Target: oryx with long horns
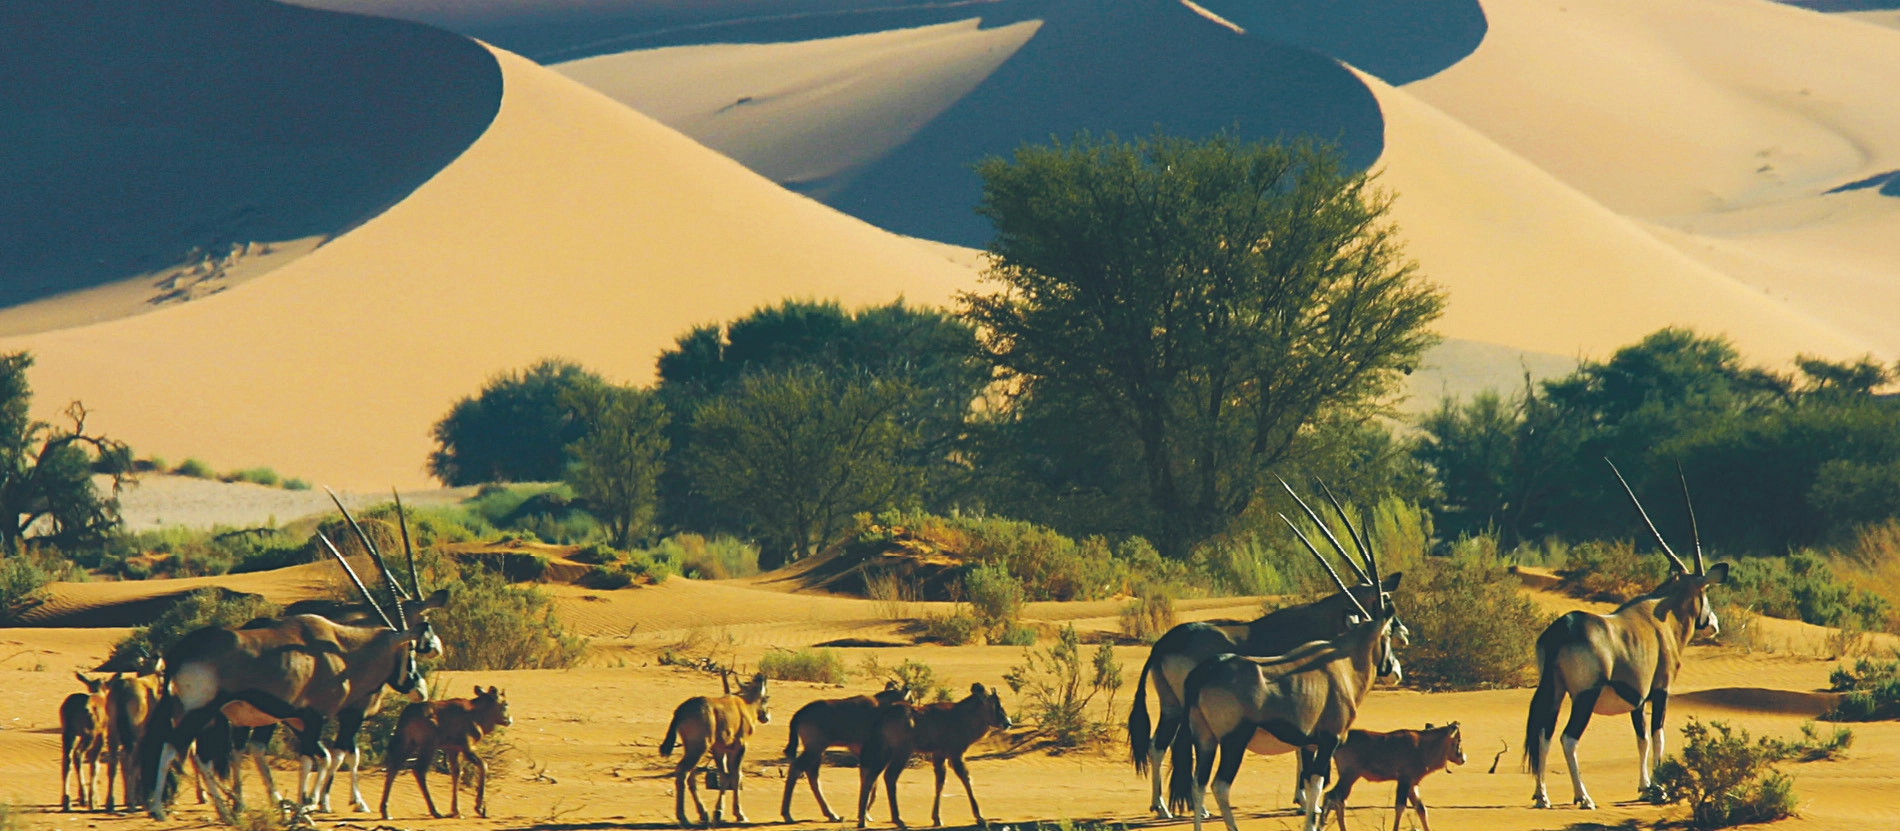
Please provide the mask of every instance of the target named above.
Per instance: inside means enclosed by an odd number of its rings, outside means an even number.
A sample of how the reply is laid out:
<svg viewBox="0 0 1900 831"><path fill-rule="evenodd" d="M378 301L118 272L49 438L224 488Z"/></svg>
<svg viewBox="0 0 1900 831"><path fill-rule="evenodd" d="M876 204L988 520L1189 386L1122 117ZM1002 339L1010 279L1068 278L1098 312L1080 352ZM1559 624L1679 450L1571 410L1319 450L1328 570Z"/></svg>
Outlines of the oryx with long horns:
<svg viewBox="0 0 1900 831"><path fill-rule="evenodd" d="M1341 635L1301 646L1283 655L1272 657L1223 655L1202 664L1188 675L1182 689L1188 727L1174 739L1170 799L1176 809L1192 808L1196 831L1200 829L1205 787L1210 779L1228 831L1237 831L1228 793L1246 752L1270 755L1301 751L1301 798L1308 831L1318 831L1322 791L1335 749L1344 741L1375 678L1397 683L1402 674L1393 643L1396 621L1390 599L1380 594ZM1325 558L1285 515L1281 517L1345 592L1346 586ZM1373 581L1378 579L1376 556L1368 562ZM1213 770L1216 747L1221 765Z"/></svg>
<svg viewBox="0 0 1900 831"><path fill-rule="evenodd" d="M330 767L330 755L320 740L324 723L350 707L359 712L387 685L421 699L428 697L415 656L440 651L441 643L425 618L411 619L398 601L397 618L392 619L330 540L319 532L319 539L338 561L375 615L374 625L349 625L308 613L255 622L243 629L206 628L190 633L167 651L163 709L178 713L178 720L166 734L157 762L149 806L153 818L164 819L166 781L172 763L220 712L236 727L258 727L292 719L301 725L299 801L309 806ZM397 590L379 553L357 527L394 594ZM227 821L232 815L215 782L211 789L215 806ZM196 764L196 749L188 750Z"/></svg>
<svg viewBox="0 0 1900 831"><path fill-rule="evenodd" d="M1401 573L1392 573L1376 583L1368 572L1373 558L1370 534L1361 535L1338 500L1323 483L1319 484L1365 563L1364 567L1342 546L1326 523L1283 479L1281 484L1358 577L1360 583L1347 590L1310 603L1280 609L1242 625L1219 625L1194 621L1176 626L1155 642L1141 671L1127 725L1132 760L1138 773L1148 772L1152 785L1151 809L1159 818L1172 818L1172 812L1164 800L1161 762L1184 723L1182 688L1188 674L1205 661L1221 654L1268 656L1284 654L1301 645L1330 638L1347 631L1354 616L1363 614L1365 606L1381 602L1400 586ZM1148 683L1153 682L1159 713L1150 736L1146 699ZM1395 627L1402 644L1408 636L1402 622Z"/></svg>
<svg viewBox="0 0 1900 831"><path fill-rule="evenodd" d="M320 774L315 790L318 811L331 811L330 793L336 777L347 760L351 772L350 789L352 810L365 813L370 809L360 790L360 752L358 740L363 721L380 710L385 686L418 701L427 699L427 686L419 672L411 672L403 677L415 679L415 683L399 686L397 677L382 686L359 690L336 712L336 741L330 745L330 762ZM392 492L411 585L407 587L390 571L377 543L365 532L332 490L325 489L384 578L398 627L405 628L422 614L447 604L448 592L441 589L424 598L400 493ZM381 611L369 602L353 603L338 600L314 599L295 602L285 609L284 617L301 614L314 614L340 624L355 626L375 626ZM252 756L273 800L279 799L264 756L276 727L274 723L250 729L238 728L238 748ZM432 643L419 642L414 655L423 656L434 654ZM249 622L244 628L261 628L271 625L274 618ZM328 538L319 537L324 546L334 549Z"/></svg>
<svg viewBox="0 0 1900 831"><path fill-rule="evenodd" d="M1706 568L1685 478L1679 473L1694 542L1695 569L1692 573L1660 534L1632 490L1612 463L1610 467L1671 566L1670 577L1649 593L1632 599L1608 615L1573 610L1552 623L1536 640L1536 659L1540 677L1529 708L1524 745L1525 761L1536 777L1533 807L1550 808L1545 779L1549 744L1564 697L1571 698L1571 713L1561 741L1572 780L1575 804L1586 809L1596 808L1580 777L1576 747L1593 714L1614 715L1629 714L1636 733L1639 761L1639 788L1646 791L1652 785L1652 768L1663 754L1665 714L1670 685L1680 669L1683 651L1697 632L1715 633L1720 627L1706 593L1709 586L1726 580L1728 563ZM1647 729L1643 715L1644 704L1651 708Z"/></svg>

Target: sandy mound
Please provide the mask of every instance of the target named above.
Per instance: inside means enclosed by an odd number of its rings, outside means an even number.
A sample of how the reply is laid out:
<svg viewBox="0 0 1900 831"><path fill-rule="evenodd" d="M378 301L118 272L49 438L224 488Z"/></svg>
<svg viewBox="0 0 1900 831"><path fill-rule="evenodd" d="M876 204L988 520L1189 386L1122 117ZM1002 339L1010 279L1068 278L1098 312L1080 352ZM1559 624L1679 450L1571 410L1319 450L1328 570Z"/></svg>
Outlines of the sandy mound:
<svg viewBox="0 0 1900 831"><path fill-rule="evenodd" d="M145 274L106 310L55 304L41 318L23 309L0 319L4 331L28 331L99 319L220 291L256 275L260 261L282 263L255 243L278 243L278 255L306 253L314 242L341 233L408 195L474 141L492 119L501 97L501 76L490 54L463 38L408 22L334 13L250 0L10 3L0 13L5 151L0 157L0 223L10 242L0 248L0 306L9 306Z"/></svg>
<svg viewBox="0 0 1900 831"><path fill-rule="evenodd" d="M849 305L908 298L938 304L972 280L967 259L879 231L783 189L660 125L549 71L504 53L498 55L507 90L492 126L457 161L389 211L264 279L158 313L86 327L0 340L0 349L31 349L39 360L31 378L43 413L79 398L94 410L94 425L145 453L204 459L220 470L264 464L322 484L371 490L422 485L429 425L493 373L555 354L575 359L614 378L645 381L660 348L692 324L729 318L787 296L837 298Z"/></svg>

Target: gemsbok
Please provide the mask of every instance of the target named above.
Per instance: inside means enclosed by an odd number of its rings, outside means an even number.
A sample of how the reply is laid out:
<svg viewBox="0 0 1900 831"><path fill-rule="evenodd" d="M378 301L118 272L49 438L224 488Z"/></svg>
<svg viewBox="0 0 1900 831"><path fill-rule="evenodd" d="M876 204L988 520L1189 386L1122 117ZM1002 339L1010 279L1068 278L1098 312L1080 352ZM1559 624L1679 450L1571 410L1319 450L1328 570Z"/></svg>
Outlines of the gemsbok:
<svg viewBox="0 0 1900 831"><path fill-rule="evenodd" d="M1593 714L1614 715L1629 714L1636 734L1639 766L1639 794L1652 786L1652 770L1663 754L1665 714L1670 685L1680 670L1683 652L1697 632L1718 633L1719 623L1707 595L1708 587L1726 580L1728 563L1706 567L1686 482L1679 472L1694 545L1695 567L1693 573L1666 542L1613 462L1610 467L1672 568L1669 577L1651 592L1630 600L1608 615L1573 610L1554 621L1536 640L1536 661L1540 675L1529 709L1524 747L1525 761L1536 778L1533 807L1551 807L1545 782L1549 744L1564 697L1571 698L1570 716L1561 742L1572 780L1575 805L1585 809L1596 808L1581 779L1576 747ZM1645 703L1651 708L1646 732L1643 711Z"/></svg>
<svg viewBox="0 0 1900 831"><path fill-rule="evenodd" d="M108 736L108 769L105 807L108 812L114 810L113 785L116 774L122 799L128 809L136 807L143 795L137 750L144 737L159 699L162 682L162 659L155 666L143 667L152 671L133 675L115 675L107 684Z"/></svg>
<svg viewBox="0 0 1900 831"><path fill-rule="evenodd" d="M908 701L911 690L892 681L887 683L885 689L875 694L813 701L797 710L787 726L790 737L785 753L789 763L780 814L786 823L794 822L791 816L791 802L800 777L807 779L812 793L825 817L832 822L843 821L829 806L818 782L825 750L840 746L861 757L863 745L881 708L890 704Z"/></svg>
<svg viewBox="0 0 1900 831"><path fill-rule="evenodd" d="M1212 786L1228 831L1237 831L1230 800L1231 786L1246 752L1274 755L1302 750L1301 796L1307 831L1318 831L1321 790L1330 769L1333 751L1343 742L1375 677L1396 684L1403 675L1392 644L1396 620L1389 599L1381 595L1342 635L1304 645L1275 658L1222 655L1201 665L1188 675L1182 689L1188 729L1178 733L1172 747L1171 808L1192 810L1195 829L1200 830L1205 788L1212 772ZM1346 588L1338 574L1291 520L1281 517L1320 562L1343 592ZM1378 576L1376 557L1368 564L1375 582ZM1220 770L1213 771L1215 748L1219 748Z"/></svg>
<svg viewBox="0 0 1900 831"><path fill-rule="evenodd" d="M1198 622L1179 624L1154 643L1139 676L1127 727L1132 760L1138 774L1146 771L1151 777L1152 793L1151 810L1162 819L1174 816L1163 798L1162 761L1183 723L1182 686L1187 675L1204 661L1225 653L1261 657L1284 654L1303 644L1333 637L1346 631L1353 616L1398 588L1402 575L1394 572L1375 585L1365 568L1355 562L1317 514L1282 480L1282 485L1360 579L1357 586L1311 603L1280 609L1242 625L1220 625ZM1372 556L1369 535L1362 538L1331 491L1321 486L1368 567ZM1146 699L1148 683L1153 682L1159 713L1150 737ZM1401 621L1395 625L1402 646L1409 634Z"/></svg>
<svg viewBox="0 0 1900 831"><path fill-rule="evenodd" d="M1416 809L1422 831L1430 831L1426 808L1418 791L1418 783L1430 773L1466 763L1459 723L1455 722L1437 727L1427 723L1425 730L1401 730L1386 732L1351 730L1345 742L1333 754L1340 775L1328 793L1320 821L1322 827L1328 811L1336 812L1341 831L1346 831L1344 807L1354 785L1360 779L1375 782L1397 782L1393 831L1399 831L1407 804Z"/></svg>
<svg viewBox="0 0 1900 831"><path fill-rule="evenodd" d="M406 672L392 678L384 685L358 690L336 713L336 739L330 746L330 763L319 773L316 804L320 812L332 811L331 792L337 775L347 760L350 771L350 803L355 812L366 812L370 809L360 789L359 767L360 763L359 732L365 719L381 711L384 686L418 701L428 695L418 672ZM441 589L423 599L404 510L398 493L394 499L413 592L390 572L375 542L364 531L333 491L329 495L379 569L397 614L396 622L402 629L423 614L446 605L448 592ZM380 611L369 604L326 599L298 601L285 608L283 617L310 613L347 626L376 626ZM280 800L264 757L277 725L267 724L251 728L235 727L233 740L238 750L253 758L273 802ZM259 619L246 624L245 629L271 626L276 619ZM418 643L415 655L433 655L429 642ZM234 795L241 800L242 789L233 775Z"/></svg>
<svg viewBox="0 0 1900 831"><path fill-rule="evenodd" d="M318 536L376 612L381 626L347 626L312 614L283 617L255 629L206 628L188 634L166 653L165 697L176 702L180 714L159 752L149 806L153 819L165 819L163 796L172 761L187 752L200 769L192 743L214 716L223 711L235 727L256 727L292 719L301 722L299 804L310 805L331 759L320 739L324 723L349 706L362 706L386 684L419 698L428 697L415 657L440 650L440 642L426 618L397 626L326 537ZM216 784L211 788L214 806L228 822L230 811Z"/></svg>
<svg viewBox="0 0 1900 831"><path fill-rule="evenodd" d="M62 811L71 811L73 795L68 793L68 779L73 781L72 789L88 811L95 808L99 759L107 751L108 712L105 679L92 679L76 673L75 677L86 686L87 691L72 693L63 701L59 711L61 730Z"/></svg>
<svg viewBox="0 0 1900 831"><path fill-rule="evenodd" d="M480 740L500 727L512 725L506 695L496 686L484 690L476 685L474 698L411 703L402 711L385 756L386 779L379 810L382 819L389 820L388 805L393 783L405 767L412 769L430 815L441 818L425 780L438 750L445 752L451 776L451 817L460 818L459 797L464 757L481 777L476 790L475 812L482 818L487 818L486 786L489 782L486 763L472 749Z"/></svg>
<svg viewBox="0 0 1900 831"><path fill-rule="evenodd" d="M740 806L741 770L747 740L755 731L758 724L769 723L767 680L763 673L758 673L736 693L717 697L698 696L681 703L676 709L659 749L662 757L670 756L676 744L684 744L682 758L674 772L676 796L676 818L682 827L689 825L684 806L685 795L690 791L702 825L708 822L707 813L699 795L697 782L693 774L699 762L709 749L713 757L717 790L712 823L722 823L725 792L732 792L734 820L741 823L748 822Z"/></svg>
<svg viewBox="0 0 1900 831"><path fill-rule="evenodd" d="M961 701L916 705L900 702L881 708L864 744L860 760L858 828L865 829L878 775L884 778L893 823L903 829L896 783L913 755L921 753L931 756L935 773L932 819L933 827L941 827L941 798L946 778L946 764L957 774L966 792L977 825L988 827L975 797L964 756L969 747L993 730L1007 730L1013 725L996 691L974 682L970 695Z"/></svg>

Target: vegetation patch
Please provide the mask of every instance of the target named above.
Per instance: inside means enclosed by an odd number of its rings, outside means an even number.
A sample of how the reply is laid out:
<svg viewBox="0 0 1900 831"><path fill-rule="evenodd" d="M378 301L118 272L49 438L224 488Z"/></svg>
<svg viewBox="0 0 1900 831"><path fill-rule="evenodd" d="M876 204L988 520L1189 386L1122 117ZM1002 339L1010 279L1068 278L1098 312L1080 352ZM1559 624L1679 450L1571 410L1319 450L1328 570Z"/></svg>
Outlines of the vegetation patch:
<svg viewBox="0 0 1900 831"><path fill-rule="evenodd" d="M586 639L569 633L557 618L550 597L531 587L516 586L486 569L474 568L452 581L432 581L430 586L450 589L449 602L429 618L444 644L444 654L436 666L448 670L560 669L574 666L586 649Z"/></svg>
<svg viewBox="0 0 1900 831"><path fill-rule="evenodd" d="M1495 550L1495 538L1487 536L1460 541L1449 558L1428 558L1407 569L1394 601L1402 620L1411 630L1410 643L1401 652L1407 682L1427 689L1446 690L1526 686L1534 680L1533 654L1534 634L1549 624L1550 618L1539 611L1533 601L1517 590L1517 582Z"/></svg>
<svg viewBox="0 0 1900 831"><path fill-rule="evenodd" d="M1769 822L1793 816L1797 805L1790 778L1772 766L1784 758L1781 744L1769 739L1753 740L1748 732L1719 721L1704 722L1692 717L1683 728L1684 745L1679 756L1669 756L1658 766L1655 776L1656 801L1667 803L1684 802L1690 807L1692 826L1700 828L1722 828L1745 824Z"/></svg>
<svg viewBox="0 0 1900 831"><path fill-rule="evenodd" d="M840 653L832 649L806 647L795 651L779 649L770 650L759 659L758 671L764 673L768 679L815 682L838 685L845 682L847 673Z"/></svg>
<svg viewBox="0 0 1900 831"><path fill-rule="evenodd" d="M1109 720L1098 718L1091 712L1090 705L1097 696L1106 693L1106 711L1112 715L1116 712L1114 699L1122 684L1122 668L1108 643L1101 644L1090 660L1082 656L1080 639L1073 625L1066 625L1060 632L1055 643L1040 650L1024 650L1024 663L1011 668L1004 679L1021 698L1023 710L1035 719L1037 732L1047 738L1052 746L1060 748L1076 747L1105 741L1113 732Z"/></svg>
<svg viewBox="0 0 1900 831"><path fill-rule="evenodd" d="M161 656L187 634L205 627L236 628L257 618L274 617L280 613L281 608L258 595L236 592L219 587L207 587L192 591L147 626L135 628L131 634L114 645L111 662L117 665L139 665L145 656Z"/></svg>
<svg viewBox="0 0 1900 831"><path fill-rule="evenodd" d="M1845 693L1836 707L1824 716L1824 720L1844 722L1889 720L1900 717L1900 659L1875 659L1863 657L1857 660L1851 669L1844 665L1837 666L1830 676L1830 691Z"/></svg>

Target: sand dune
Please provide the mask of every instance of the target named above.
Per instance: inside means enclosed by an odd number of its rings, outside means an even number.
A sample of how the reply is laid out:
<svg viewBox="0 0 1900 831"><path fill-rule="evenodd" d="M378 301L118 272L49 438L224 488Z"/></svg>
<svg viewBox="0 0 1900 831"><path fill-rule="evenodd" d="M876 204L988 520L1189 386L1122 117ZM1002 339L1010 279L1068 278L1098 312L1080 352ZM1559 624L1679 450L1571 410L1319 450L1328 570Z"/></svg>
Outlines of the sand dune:
<svg viewBox="0 0 1900 831"><path fill-rule="evenodd" d="M0 327L12 332L71 325L227 288L253 275L258 243L276 243L280 260L359 223L401 199L454 158L487 127L501 97L501 76L490 54L464 38L413 23L246 0L76 0L56 3L7 3L0 10L0 182L0 306L9 306L145 275L136 292L105 309L62 307L0 317Z"/></svg>
<svg viewBox="0 0 1900 831"><path fill-rule="evenodd" d="M644 382L659 349L694 323L725 319L788 296L837 298L848 304L909 299L939 304L973 277L956 255L882 232L785 190L641 115L518 57L499 53L506 93L493 123L462 157L386 213L263 279L156 314L0 341L0 349L31 349L40 361L31 378L44 411L81 398L94 410L94 425L150 454L203 458L217 469L264 465L323 484L367 490L423 485L429 425L493 373L554 354L576 359L615 378Z"/></svg>

